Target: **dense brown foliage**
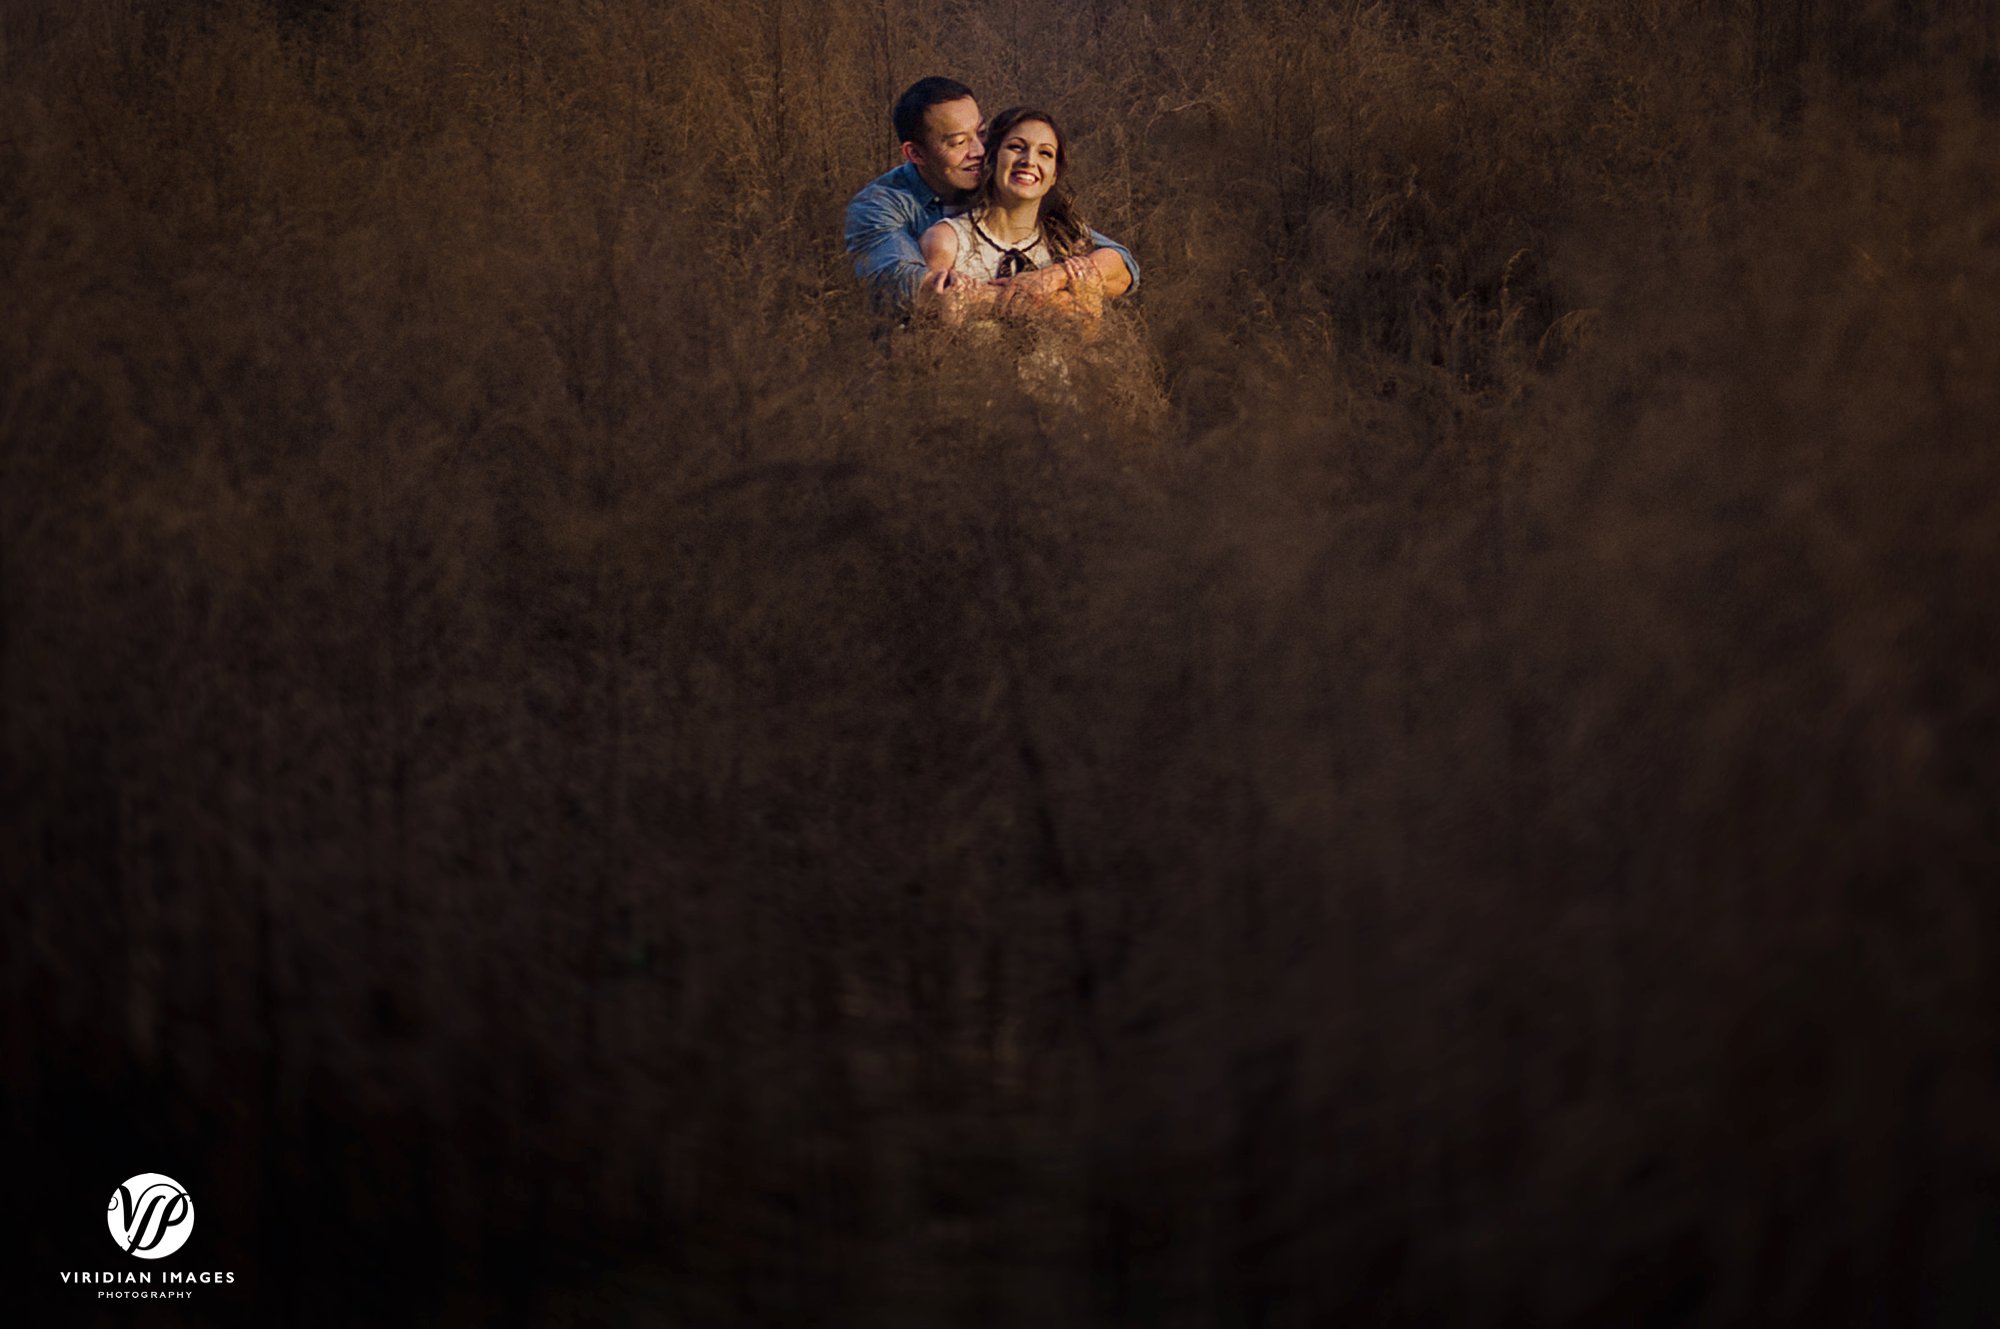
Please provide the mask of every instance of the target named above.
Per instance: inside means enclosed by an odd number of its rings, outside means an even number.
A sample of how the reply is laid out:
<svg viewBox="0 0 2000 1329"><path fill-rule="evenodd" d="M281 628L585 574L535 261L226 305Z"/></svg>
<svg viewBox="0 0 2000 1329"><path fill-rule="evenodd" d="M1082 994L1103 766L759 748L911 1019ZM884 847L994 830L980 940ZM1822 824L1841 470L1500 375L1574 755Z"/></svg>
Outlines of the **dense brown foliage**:
<svg viewBox="0 0 2000 1329"><path fill-rule="evenodd" d="M23 1278L110 1258L91 1197L139 1169L176 1174L201 1205L198 1263L242 1280L182 1315L253 1323L1072 1325L1977 1323L2000 1312L2000 993L1991 946L2000 909L2000 75L1991 5L1943 0L1470 0L1469 4L1154 0L69 1L0 9L0 775L7 1110L38 1223ZM845 198L893 159L885 111L901 86L934 71L1066 118L1087 210L1145 269L1075 408L1021 395L1003 351L873 334L836 239Z"/></svg>

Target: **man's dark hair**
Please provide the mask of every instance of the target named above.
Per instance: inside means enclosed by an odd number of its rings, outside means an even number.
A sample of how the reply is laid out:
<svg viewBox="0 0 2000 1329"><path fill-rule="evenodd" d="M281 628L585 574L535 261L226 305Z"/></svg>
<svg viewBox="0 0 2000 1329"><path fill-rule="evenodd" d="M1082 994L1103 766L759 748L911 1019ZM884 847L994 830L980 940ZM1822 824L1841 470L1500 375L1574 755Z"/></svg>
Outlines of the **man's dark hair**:
<svg viewBox="0 0 2000 1329"><path fill-rule="evenodd" d="M971 89L956 80L941 76L929 76L918 81L902 94L892 110L892 123L899 142L919 142L924 126L924 117L932 106L974 96Z"/></svg>

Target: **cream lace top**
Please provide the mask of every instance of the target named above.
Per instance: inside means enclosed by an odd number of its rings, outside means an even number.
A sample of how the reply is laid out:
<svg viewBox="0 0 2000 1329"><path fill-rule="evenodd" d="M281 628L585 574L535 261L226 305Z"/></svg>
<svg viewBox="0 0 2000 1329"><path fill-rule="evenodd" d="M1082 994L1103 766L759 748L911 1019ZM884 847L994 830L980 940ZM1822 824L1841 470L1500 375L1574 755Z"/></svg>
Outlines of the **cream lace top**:
<svg viewBox="0 0 2000 1329"><path fill-rule="evenodd" d="M985 281L996 280L1000 263L1009 247L997 244L997 238L977 227L972 212L968 212L946 219L955 232L958 247L953 266L955 272ZM1039 229L1030 238L1031 244L1016 250L1027 258L1028 264L1022 270L1045 267L1052 262L1052 255Z"/></svg>

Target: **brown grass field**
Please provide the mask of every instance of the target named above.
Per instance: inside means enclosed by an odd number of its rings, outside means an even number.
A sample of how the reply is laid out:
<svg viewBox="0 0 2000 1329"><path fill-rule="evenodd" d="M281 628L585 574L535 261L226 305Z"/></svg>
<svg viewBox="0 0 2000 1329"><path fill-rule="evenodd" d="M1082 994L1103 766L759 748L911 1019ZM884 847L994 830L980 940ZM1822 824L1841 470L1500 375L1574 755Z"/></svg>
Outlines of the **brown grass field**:
<svg viewBox="0 0 2000 1329"><path fill-rule="evenodd" d="M825 0L4 0L0 21L0 941L11 1196L32 1225L7 1294L51 1299L19 1324L1030 1327L1989 1325L2000 1319L2000 51L1991 0ZM846 198L894 160L888 104L934 71L1065 118L1087 213L1144 265L1064 405L1023 395L1006 347L877 332L838 246ZM201 1223L176 1265L237 1274L182 1307L99 1303L56 1271L124 1269L93 1198L140 1170L186 1183Z"/></svg>

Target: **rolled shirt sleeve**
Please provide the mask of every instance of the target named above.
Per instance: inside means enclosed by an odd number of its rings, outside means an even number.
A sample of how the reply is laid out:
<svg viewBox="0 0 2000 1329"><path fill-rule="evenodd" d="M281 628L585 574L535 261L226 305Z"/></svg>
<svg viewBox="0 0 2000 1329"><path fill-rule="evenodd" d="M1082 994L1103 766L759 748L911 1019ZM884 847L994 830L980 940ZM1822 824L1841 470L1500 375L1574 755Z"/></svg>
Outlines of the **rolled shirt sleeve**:
<svg viewBox="0 0 2000 1329"><path fill-rule="evenodd" d="M1092 230L1090 234L1093 244L1099 247L1111 250L1120 256L1131 276L1131 289L1136 289L1140 282L1140 269L1135 259L1127 248L1099 232Z"/></svg>

